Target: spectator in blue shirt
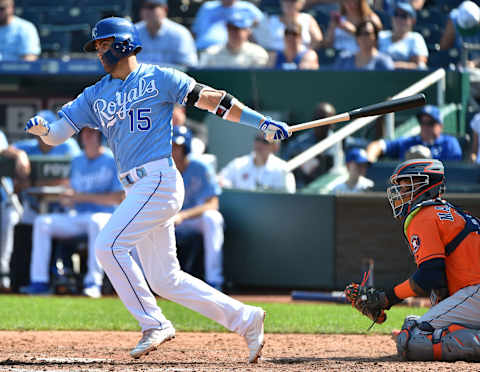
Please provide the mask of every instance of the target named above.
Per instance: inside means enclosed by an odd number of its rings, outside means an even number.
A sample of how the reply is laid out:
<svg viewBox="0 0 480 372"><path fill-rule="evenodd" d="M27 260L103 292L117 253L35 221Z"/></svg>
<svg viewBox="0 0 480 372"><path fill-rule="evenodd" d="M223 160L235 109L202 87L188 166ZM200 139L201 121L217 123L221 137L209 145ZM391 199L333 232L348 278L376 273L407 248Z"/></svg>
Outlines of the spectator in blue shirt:
<svg viewBox="0 0 480 372"><path fill-rule="evenodd" d="M69 186L59 198L69 209L66 213L42 214L35 218L33 230L32 255L29 286L20 288L21 293L36 295L52 293L49 287L49 266L52 249L52 238L71 238L84 234L88 235L88 271L84 278L83 294L93 298L101 297L101 287L103 280L103 271L96 258L95 249L95 241L99 232L109 220L115 208L123 199L124 193L123 188L117 176L117 171L113 154L103 146L102 136L101 132L90 128L84 128L80 134L84 152L80 155L73 159L69 181Z"/></svg>
<svg viewBox="0 0 480 372"><path fill-rule="evenodd" d="M379 50L389 55L394 60L396 68L407 69L422 69L426 68L428 57L428 49L422 35L417 32L413 32L412 30L416 20L416 12L412 6L406 2L401 2L396 5L392 20L392 30L381 31L379 34Z"/></svg>
<svg viewBox="0 0 480 372"><path fill-rule="evenodd" d="M167 64L187 66L197 66L197 53L194 40L189 30L185 27L167 18L167 13L168 9L167 0L147 0L142 3L141 12L142 21L136 24L140 39L142 43L142 52L138 56L139 62L154 64Z"/></svg>
<svg viewBox="0 0 480 372"><path fill-rule="evenodd" d="M221 290L223 285L222 254L224 237L223 228L224 221L219 211L219 201L218 196L222 193L213 168L198 160L187 157L191 150L191 131L184 126L173 126L172 155L176 165L183 177L185 189L185 196L182 210L175 216L176 234L187 234L191 232L201 233L203 237L205 264L205 280L215 288Z"/></svg>
<svg viewBox="0 0 480 372"><path fill-rule="evenodd" d="M34 25L30 22L14 15L14 0L0 0L0 61L19 61L17 60L33 61L37 59L41 52L39 36Z"/></svg>
<svg viewBox="0 0 480 372"><path fill-rule="evenodd" d="M47 145L39 138L23 140L11 144L13 148L24 151L29 157L42 155L45 156L56 156L73 158L81 153L80 147L75 139L70 138L64 143L54 147ZM24 192L20 194L25 209L22 218L22 223L28 224L32 225L37 213L37 199ZM38 182L33 186L50 186L65 185L68 181L68 177L65 178L48 180ZM37 114L40 115L50 122L58 119L54 112L48 110L42 110ZM56 205L55 208L60 206Z"/></svg>
<svg viewBox="0 0 480 372"><path fill-rule="evenodd" d="M235 13L240 14L242 17L254 19L254 27L264 18L263 14L255 5L248 1L226 0L216 1L208 1L204 2L198 11L196 17L192 26L192 30L195 36L197 48L199 50L203 50L215 44L225 44L228 38L227 36L226 21Z"/></svg>
<svg viewBox="0 0 480 372"><path fill-rule="evenodd" d="M458 161L462 159L462 151L458 141L455 137L449 135L443 134L443 123L439 108L431 105L427 105L417 114L417 118L420 124L420 135L409 137L404 137L389 141L383 139L371 142L367 148L368 158L370 162L375 162L378 158L382 154L390 158L400 159L404 159L407 151L414 145L423 145L430 149L432 158L444 161Z"/></svg>
<svg viewBox="0 0 480 372"><path fill-rule="evenodd" d="M359 47L359 51L355 54L341 55L333 67L340 70L394 70L394 63L390 56L378 51L377 47L378 35L379 31L375 23L370 20L361 22L358 26L355 33L357 43Z"/></svg>

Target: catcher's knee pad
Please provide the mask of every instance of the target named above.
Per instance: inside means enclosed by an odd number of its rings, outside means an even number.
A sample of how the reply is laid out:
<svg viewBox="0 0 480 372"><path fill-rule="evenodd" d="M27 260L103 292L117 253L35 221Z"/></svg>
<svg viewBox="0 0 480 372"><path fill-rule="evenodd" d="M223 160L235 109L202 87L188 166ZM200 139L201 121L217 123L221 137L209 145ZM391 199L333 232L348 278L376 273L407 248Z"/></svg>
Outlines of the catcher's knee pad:
<svg viewBox="0 0 480 372"><path fill-rule="evenodd" d="M475 361L480 361L480 330L471 329L457 324L452 324L447 327L435 329L427 322L423 322L408 330L403 330L397 339L397 350L403 358L409 360L428 361L435 360L454 361L458 360Z"/></svg>

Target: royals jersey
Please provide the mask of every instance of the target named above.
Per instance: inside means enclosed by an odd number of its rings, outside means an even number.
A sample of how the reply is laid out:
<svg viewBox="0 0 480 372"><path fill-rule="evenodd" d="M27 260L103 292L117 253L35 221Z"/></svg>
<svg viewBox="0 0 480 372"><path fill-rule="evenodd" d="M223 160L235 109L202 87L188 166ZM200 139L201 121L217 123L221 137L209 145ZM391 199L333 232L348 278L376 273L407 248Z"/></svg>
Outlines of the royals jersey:
<svg viewBox="0 0 480 372"><path fill-rule="evenodd" d="M183 102L189 91L193 88L195 81L187 75L179 71L146 64L139 64L137 68L129 74L125 80L115 79L109 73L94 85L86 88L78 97L64 106L58 113L78 132L87 126L101 130L106 138L115 158L120 174L145 163L171 156L171 148L172 127L171 122L174 104Z"/></svg>
<svg viewBox="0 0 480 372"><path fill-rule="evenodd" d="M480 283L480 235L476 232L470 233L448 257L445 253L445 246L453 240L465 225L465 220L456 210L448 205L432 205L416 209L408 218L405 225L405 232L408 239L410 248L415 258L417 266L430 259L445 258L446 271L449 293L451 295L460 289L471 285Z"/></svg>
<svg viewBox="0 0 480 372"><path fill-rule="evenodd" d="M93 159L89 159L85 154L80 155L72 160L70 180L71 187L78 193L106 193L122 191L123 188L117 176L117 172L114 160L110 153L106 152ZM75 203L75 210L80 213L95 213L99 212L112 213L115 207L111 205L104 205L92 203Z"/></svg>

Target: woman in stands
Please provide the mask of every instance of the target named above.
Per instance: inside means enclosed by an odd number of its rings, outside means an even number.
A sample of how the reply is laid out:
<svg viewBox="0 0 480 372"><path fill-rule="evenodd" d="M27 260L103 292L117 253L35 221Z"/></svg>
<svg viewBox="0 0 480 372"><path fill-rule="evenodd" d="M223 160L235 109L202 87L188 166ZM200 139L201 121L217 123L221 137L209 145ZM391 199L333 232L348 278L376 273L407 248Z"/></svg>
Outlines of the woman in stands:
<svg viewBox="0 0 480 372"><path fill-rule="evenodd" d="M376 26L372 21L368 20L359 24L356 31L356 40L360 50L355 54L351 54L344 56L341 55L333 67L340 70L394 70L394 61L387 55L378 51L377 47L378 35L378 30Z"/></svg>
<svg viewBox="0 0 480 372"><path fill-rule="evenodd" d="M416 12L410 4L405 2L401 2L396 5L392 21L392 30L379 32L379 50L389 55L395 61L395 68L406 69L422 69L426 68L428 57L428 49L422 35L412 30L416 20Z"/></svg>
<svg viewBox="0 0 480 372"><path fill-rule="evenodd" d="M366 0L343 0L341 3L340 13L332 12L331 17L326 36L324 45L328 47L332 47L339 51L346 51L352 54L356 53L358 50L358 46L355 37L356 29L361 22L369 20L373 22L378 29L382 30L382 24L380 18L371 9Z"/></svg>
<svg viewBox="0 0 480 372"><path fill-rule="evenodd" d="M284 50L278 51L271 55L270 66L277 69L291 70L300 69L319 69L318 57L316 53L313 49L305 47L302 42L301 29L301 24L294 24L286 27L284 34L284 43L285 45Z"/></svg>
<svg viewBox="0 0 480 372"><path fill-rule="evenodd" d="M307 13L301 12L305 4L305 0L281 0L281 7L282 13L279 15L273 15L264 19L264 20L255 31L253 35L258 44L270 51L280 51L284 49L284 37L285 29L288 25L299 24L301 27L301 39L303 44L307 47L315 49L319 47L323 40L323 34L317 22L313 16Z"/></svg>

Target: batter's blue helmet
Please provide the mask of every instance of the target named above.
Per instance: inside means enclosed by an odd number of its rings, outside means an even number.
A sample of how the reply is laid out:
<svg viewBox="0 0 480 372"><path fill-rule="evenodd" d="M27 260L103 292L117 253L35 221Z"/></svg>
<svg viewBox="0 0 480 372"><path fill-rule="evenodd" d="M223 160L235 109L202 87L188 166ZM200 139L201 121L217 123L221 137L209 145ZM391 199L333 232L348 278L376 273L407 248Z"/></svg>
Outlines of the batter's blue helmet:
<svg viewBox="0 0 480 372"><path fill-rule="evenodd" d="M185 126L181 125L183 126L173 126L173 130L172 143L174 143L178 145L183 145L185 149L185 154L189 154L191 150L192 134L190 130Z"/></svg>
<svg viewBox="0 0 480 372"><path fill-rule="evenodd" d="M98 21L92 30L92 39L84 45L84 50L87 52L95 52L95 40L113 37L114 41L111 48L105 55L108 59L109 63L116 64L118 60L131 54L140 52L142 48L138 33L134 25L126 19L117 17L110 17Z"/></svg>

